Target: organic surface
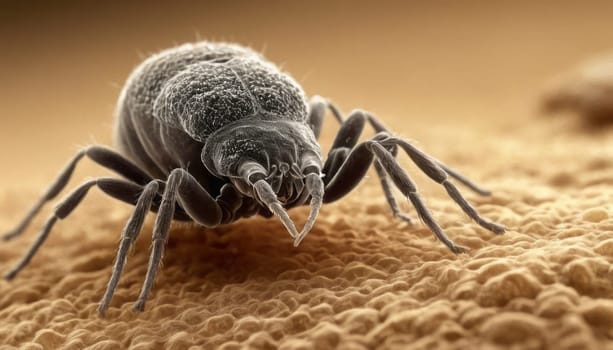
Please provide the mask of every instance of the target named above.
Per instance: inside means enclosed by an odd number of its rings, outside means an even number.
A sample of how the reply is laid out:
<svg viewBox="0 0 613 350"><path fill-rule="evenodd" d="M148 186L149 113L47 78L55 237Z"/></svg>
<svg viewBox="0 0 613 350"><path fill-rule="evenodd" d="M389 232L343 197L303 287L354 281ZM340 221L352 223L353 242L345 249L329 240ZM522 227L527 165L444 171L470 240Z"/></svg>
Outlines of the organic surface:
<svg viewBox="0 0 613 350"><path fill-rule="evenodd" d="M169 2L2 2L0 15L0 233L12 229L78 148L91 143L111 144L113 108L127 75L146 55L199 37L248 44L290 73L309 93L331 98L346 112L359 107L375 113L393 131L493 192L492 197L480 197L458 184L463 194L486 217L508 227L506 234L497 237L469 220L441 187L422 174L403 153L399 157L435 218L455 242L470 249L468 254L454 255L417 219L414 209L399 195L402 208L416 223L411 227L392 217L374 172L350 195L322 209L319 221L297 249L278 219L253 218L212 230L174 223L162 267L144 313L131 311L145 276L154 217L150 215L130 257L105 319L95 313L111 272L120 234L133 208L108 198L94 188L72 216L59 222L30 265L10 283L0 279L0 350L11 349L304 349L613 349L613 128L579 128L573 118L536 118L544 84L575 65L612 49L611 1L353 1L175 1ZM48 204L20 239L0 243L0 274L9 270L25 252L57 201L88 178L111 175L85 159L60 197ZM321 138L325 154L338 127L329 115ZM303 225L308 207L289 211L299 227Z"/></svg>
<svg viewBox="0 0 613 350"><path fill-rule="evenodd" d="M421 175L416 177L426 201L443 227L456 242L471 249L470 254L453 255L420 222L410 227L392 218L374 176L343 202L325 207L314 230L297 249L278 221L258 218L211 230L177 224L173 227L163 268L144 314L131 312L145 274L151 219L137 244L105 320L97 318L96 307L110 273L119 234L129 214L129 208L97 194L58 227L28 268L12 282L0 281L0 338L4 344L27 348L105 349L134 348L182 349L192 345L233 350L243 344L258 348L309 349L403 348L407 343L418 349L444 345L464 350L469 345L485 345L493 349L513 345L522 349L613 349L613 175L613 138L606 134L597 137L570 132L551 138L544 124L511 138L494 129L483 129L493 136L483 141L470 129L458 134L452 124L436 130L437 139L421 139L420 145L436 145L440 137L463 146L458 151L438 144L435 155L492 187L493 197L469 196L483 214L509 227L506 235L496 237L468 220L442 190ZM3 229L11 226L36 196L36 188L25 195L4 191L0 203ZM22 239L0 245L1 269L5 272L35 236L33 229ZM300 209L291 213L300 224L308 211Z"/></svg>

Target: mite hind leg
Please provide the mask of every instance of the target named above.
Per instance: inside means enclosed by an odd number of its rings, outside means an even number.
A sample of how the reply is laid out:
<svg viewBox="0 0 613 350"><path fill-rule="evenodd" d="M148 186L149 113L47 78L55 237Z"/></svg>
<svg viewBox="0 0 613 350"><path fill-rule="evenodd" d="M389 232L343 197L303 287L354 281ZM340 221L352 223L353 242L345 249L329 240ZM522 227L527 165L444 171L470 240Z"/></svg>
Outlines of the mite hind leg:
<svg viewBox="0 0 613 350"><path fill-rule="evenodd" d="M3 236L3 240L10 240L22 234L35 216L39 213L44 204L54 198L64 189L75 169L77 164L83 157L87 157L98 164L115 172L129 180L140 185L144 185L153 180L147 173L132 162L118 153L106 148L99 146L90 146L78 152L78 153L61 172L45 193L35 204L15 228Z"/></svg>

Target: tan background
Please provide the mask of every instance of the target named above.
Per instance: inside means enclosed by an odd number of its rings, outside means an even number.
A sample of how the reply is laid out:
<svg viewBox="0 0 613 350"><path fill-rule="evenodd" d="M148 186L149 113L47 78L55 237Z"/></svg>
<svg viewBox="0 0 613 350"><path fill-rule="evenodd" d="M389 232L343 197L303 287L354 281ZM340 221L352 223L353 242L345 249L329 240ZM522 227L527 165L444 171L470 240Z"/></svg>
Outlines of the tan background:
<svg viewBox="0 0 613 350"><path fill-rule="evenodd" d="M505 236L496 238L469 222L439 188L403 159L442 226L457 242L472 248L470 255L457 257L447 252L420 223L412 228L393 221L373 178L339 204L324 208L319 224L297 251L276 221L256 219L204 233L203 229L174 229L164 268L144 315L131 315L130 308L144 276L151 221L145 229L105 322L93 314L108 277L120 229L129 215L129 208L95 193L64 223L58 223L51 238L29 268L12 283L0 282L0 342L17 346L27 343L33 348L79 347L97 344L98 348L206 345L212 348L229 341L261 347L329 347L337 343L345 348L446 345L460 348L472 344L499 348L518 341L519 348L612 347L613 292L612 131L586 132L569 119L536 119L538 94L549 79L587 58L613 49L612 2L572 1L443 1L425 2L285 1L173 2L172 6L145 3L3 2L0 6L0 159L0 231L9 229L79 146L94 142L109 144L115 99L128 73L149 53L197 38L231 41L253 46L293 75L309 93L333 98L346 112L357 106L375 112L398 134L416 141L425 150L494 190L494 198L479 198L463 190L481 212L511 228ZM20 241L0 244L0 268L5 272L32 240L48 209ZM104 172L84 161L71 184ZM335 129L330 121L321 144L328 145ZM292 212L300 224L304 210Z"/></svg>
<svg viewBox="0 0 613 350"><path fill-rule="evenodd" d="M149 53L197 38L234 41L263 50L270 59L283 65L305 88L309 94L320 94L334 99L347 110L357 106L374 111L387 120L395 119L394 127L416 138L419 131L412 123L487 118L494 123L505 123L511 119L531 117L535 94L546 79L588 57L611 49L613 37L609 22L613 7L610 2L513 1L505 4L486 1L383 2L379 3L347 1L317 2L254 1L200 2L173 1L172 6L131 3L79 4L17 1L12 5L3 5L0 27L1 76L0 93L1 117L0 150L17 150L30 160L0 172L1 183L48 179L40 170L52 168L71 156L75 146L93 141L108 142L116 97L129 71ZM11 164L16 152L0 152L0 164Z"/></svg>

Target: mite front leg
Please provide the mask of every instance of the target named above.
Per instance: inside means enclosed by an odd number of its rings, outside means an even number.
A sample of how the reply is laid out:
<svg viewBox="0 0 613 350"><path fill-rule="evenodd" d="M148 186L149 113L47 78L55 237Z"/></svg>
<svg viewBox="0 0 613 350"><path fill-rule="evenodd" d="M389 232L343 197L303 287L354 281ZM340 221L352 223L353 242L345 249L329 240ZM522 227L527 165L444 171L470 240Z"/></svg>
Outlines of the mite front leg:
<svg viewBox="0 0 613 350"><path fill-rule="evenodd" d="M339 199L351 191L357 185L367 172L368 168L375 158L380 161L383 168L389 174L393 181L403 194L409 199L424 222L441 242L443 242L453 253L461 253L466 251L466 249L456 245L443 231L433 218L418 194L417 189L414 183L406 173L398 164L396 160L389 151L379 144L380 141L375 139L358 144L351 152L339 168L335 174L326 174L332 176L326 179L326 186L324 198L324 202L329 202Z"/></svg>
<svg viewBox="0 0 613 350"><path fill-rule="evenodd" d="M76 155L63 170L41 198L35 204L17 226L11 231L3 236L3 240L10 240L22 234L35 216L40 211L44 204L57 196L67 184L79 161L86 156L98 164L113 171L134 182L140 185L144 185L151 181L151 177L133 163L119 154L106 148L98 146L90 146L80 151Z"/></svg>
<svg viewBox="0 0 613 350"><path fill-rule="evenodd" d="M115 291L124 266L127 259L127 255L138 236L142 228L146 216L151 207L153 200L157 193L159 186L157 181L152 181L144 188L137 202L134 210L121 235L121 239L111 277L108 282L106 291L98 307L98 314L102 317L104 316Z"/></svg>
<svg viewBox="0 0 613 350"><path fill-rule="evenodd" d="M242 203L242 198L230 183L223 186L219 196L213 199L190 174L179 168L173 178L181 177L177 190L177 200L181 206L176 208L192 220L202 225L212 227L222 222L231 221L235 216ZM104 315L113 296L129 251L132 245L137 238L142 226L145 215L152 205L153 200L157 195L159 181L153 181L146 186L139 198L134 212L123 232L114 268L105 293L98 307L98 312L100 316ZM159 215L170 215L168 211L168 195L166 205L158 207ZM164 227L156 226L159 231ZM111 192L105 187L107 193ZM175 210L175 220L177 215ZM154 274L150 278L155 278Z"/></svg>
<svg viewBox="0 0 613 350"><path fill-rule="evenodd" d="M342 125L344 119L338 108L330 101L318 96L314 96L311 101L311 115L310 120L312 125L318 125L320 130L323 122L324 110L326 105L338 122ZM458 172L439 161L434 160L447 174L478 194L484 196L489 196L491 192L477 185ZM356 114L363 114L364 117L377 133L384 132L393 135L376 116L366 111L356 110L351 113L350 116ZM380 173L377 169L377 172L380 177L383 188L391 208L395 199L388 183L386 179L381 177ZM388 149L395 157L397 154L397 147L393 145Z"/></svg>
<svg viewBox="0 0 613 350"><path fill-rule="evenodd" d="M222 208L217 202L197 181L193 176L183 169L174 169L168 178L154 226L152 240L152 247L146 276L138 299L134 306L135 311L143 311L151 290L163 256L168 237L171 222L178 201L185 213L196 222L204 226L212 227L220 224L225 216ZM230 204L231 209L237 204ZM226 200L232 197L226 196Z"/></svg>
<svg viewBox="0 0 613 350"><path fill-rule="evenodd" d="M386 129L378 120L366 113L358 110L351 113L347 120L343 122L333 144L323 168L324 174L335 173L343 163L350 151L357 143L364 129L367 120L375 130L383 133L376 138L386 137L385 135ZM375 160L375 169L385 196L394 216L404 221L409 224L412 224L411 218L401 212L398 205L386 175L381 166L378 160ZM342 120L340 113L332 103L326 102L337 119ZM394 156L397 151L396 147L392 145L389 150Z"/></svg>
<svg viewBox="0 0 613 350"><path fill-rule="evenodd" d="M375 151L380 159L385 159L388 167L386 169L390 175L402 171L395 159L391 158L387 152L383 152L384 146L392 144L401 147L419 168L428 176L436 182L444 186L450 196L461 208L466 214L481 226L488 230L497 234L501 234L505 232L505 227L491 222L481 217L478 213L466 200L455 186L449 181L448 174L440 165L440 163L434 160L426 154L411 144L401 139L392 137L382 141L380 143L373 146L373 151Z"/></svg>
<svg viewBox="0 0 613 350"><path fill-rule="evenodd" d="M326 112L327 108L331 106L331 105L327 100L320 96L313 96L309 103L309 125L313 131L316 139L319 139L322 130ZM343 119L338 110L334 109L336 113L333 113L339 124L343 124Z"/></svg>

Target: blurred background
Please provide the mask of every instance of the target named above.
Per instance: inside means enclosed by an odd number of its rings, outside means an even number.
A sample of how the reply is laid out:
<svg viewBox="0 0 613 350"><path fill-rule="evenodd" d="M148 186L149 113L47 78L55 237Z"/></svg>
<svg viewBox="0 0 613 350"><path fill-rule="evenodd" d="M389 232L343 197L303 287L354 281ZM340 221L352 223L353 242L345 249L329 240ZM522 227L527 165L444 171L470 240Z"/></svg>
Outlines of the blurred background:
<svg viewBox="0 0 613 350"><path fill-rule="evenodd" d="M545 82L584 59L609 51L613 45L611 22L613 1L523 1L503 2L481 1L348 1L174 1L170 2L54 1L2 1L0 7L0 182L16 191L34 182L49 181L74 153L78 146L95 142L109 145L116 100L121 87L131 70L147 55L173 45L196 40L220 40L240 43L261 51L297 79L309 95L318 94L334 99L344 111L359 107L375 112L394 130L417 140L424 133L435 133L437 126L453 123L480 128L484 119L512 133L514 128L529 124L536 113L535 102ZM336 130L330 127L328 137Z"/></svg>

